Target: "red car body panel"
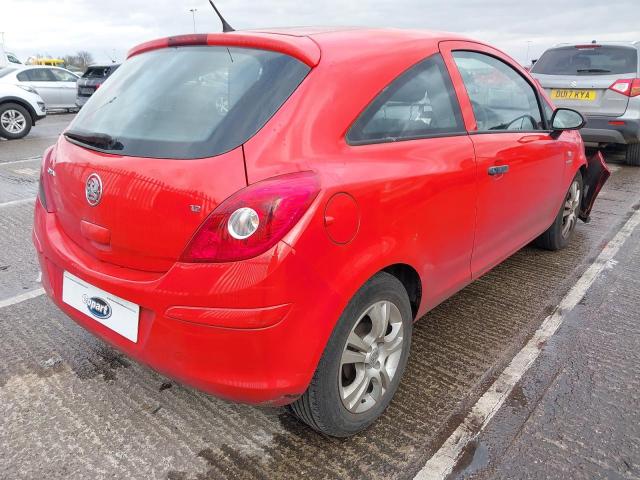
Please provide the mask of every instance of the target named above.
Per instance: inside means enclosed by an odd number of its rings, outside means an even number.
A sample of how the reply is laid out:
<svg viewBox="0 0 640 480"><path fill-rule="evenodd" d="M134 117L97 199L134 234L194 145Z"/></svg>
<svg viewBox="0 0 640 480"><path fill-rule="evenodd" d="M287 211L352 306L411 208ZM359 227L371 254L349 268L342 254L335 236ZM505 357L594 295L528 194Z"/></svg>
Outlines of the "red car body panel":
<svg viewBox="0 0 640 480"><path fill-rule="evenodd" d="M307 77L262 129L237 149L216 157L184 161L124 157L98 153L69 143L64 137L44 155L43 172L52 167L56 177L43 174L49 212L37 202L33 235L43 273L43 286L58 306L74 320L119 349L163 373L217 396L249 403L287 404L305 391L338 318L356 291L377 272L399 264L419 277L421 294L413 309L416 319L543 232L552 223L575 173L587 164L577 132L500 133L477 136L472 107L449 52L458 48L484 51L509 62L534 86L532 78L512 60L490 47L439 33L395 31L287 29L277 31L188 36L157 40L132 49L130 56L182 42L273 49L293 56L313 67ZM190 239L211 211L232 193L264 179L300 171L314 171L322 189L300 221L270 250L252 259L225 263L187 263L179 260ZM357 146L349 145L344 137L359 113L396 77L422 59L441 52L453 82L467 132L452 136ZM62 302L62 276L65 271L141 307L138 342L130 341ZM100 172L104 182L104 199L96 208L85 205L84 183L92 172ZM488 167L509 164L509 174L488 177Z"/></svg>
<svg viewBox="0 0 640 480"><path fill-rule="evenodd" d="M226 198L246 185L242 148L215 157L193 161L140 158L100 153L77 146L61 137L47 164L57 175L50 177L51 201L56 210L56 215L61 227L68 237L98 260L137 270L166 272L180 256L190 238L209 213ZM85 199L84 188L87 177L94 172L102 178L104 193L99 206L91 207ZM107 241L91 236L87 225L107 229L108 234L100 233ZM223 171L224 175L210 174ZM190 210L192 204L197 211ZM151 237L159 240L150 242Z"/></svg>

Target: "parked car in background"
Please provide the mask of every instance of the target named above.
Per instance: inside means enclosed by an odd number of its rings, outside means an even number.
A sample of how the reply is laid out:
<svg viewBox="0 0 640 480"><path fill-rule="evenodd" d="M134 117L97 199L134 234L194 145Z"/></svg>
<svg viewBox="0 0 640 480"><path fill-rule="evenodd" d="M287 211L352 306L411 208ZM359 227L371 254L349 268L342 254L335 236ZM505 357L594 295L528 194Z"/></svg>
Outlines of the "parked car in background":
<svg viewBox="0 0 640 480"><path fill-rule="evenodd" d="M549 94L557 106L575 108L585 116L588 125L580 131L587 145L602 147L611 145L625 148L627 164L640 166L640 41L633 42L606 42L557 46L546 51L533 66L531 72Z"/></svg>
<svg viewBox="0 0 640 480"><path fill-rule="evenodd" d="M15 54L5 51L2 45L0 43L0 68L12 65L22 65L22 63Z"/></svg>
<svg viewBox="0 0 640 480"><path fill-rule="evenodd" d="M0 82L0 137L12 140L22 138L27 135L36 122L46 116L45 103L32 87ZM0 68L0 79L7 73L10 68Z"/></svg>
<svg viewBox="0 0 640 480"><path fill-rule="evenodd" d="M43 156L40 192L35 208L33 239L42 269L42 285L56 304L79 324L127 354L187 384L228 399L255 404L283 405L313 428L330 435L347 436L363 430L384 412L397 389L408 359L413 321L532 241L549 251L567 247L579 219L585 220L608 173L601 154L588 159L578 130L585 122L578 111L553 108L532 77L512 59L494 48L449 33L363 29L304 28L179 36L152 41L132 49L127 60L91 98L56 143Z"/></svg>
<svg viewBox="0 0 640 480"><path fill-rule="evenodd" d="M6 72L4 76L0 78L0 82L32 87L44 100L48 111L57 110L78 110L75 103L76 89L76 83L79 77L75 74L65 69L57 67L41 66L17 66L9 67L10 71Z"/></svg>
<svg viewBox="0 0 640 480"><path fill-rule="evenodd" d="M108 77L117 70L120 64L109 64L111 65L93 66L88 67L77 83L77 92L76 105L81 108L86 102Z"/></svg>
<svg viewBox="0 0 640 480"><path fill-rule="evenodd" d="M85 69L72 65L67 65L65 68L71 72L75 74L79 77L81 77L85 71Z"/></svg>

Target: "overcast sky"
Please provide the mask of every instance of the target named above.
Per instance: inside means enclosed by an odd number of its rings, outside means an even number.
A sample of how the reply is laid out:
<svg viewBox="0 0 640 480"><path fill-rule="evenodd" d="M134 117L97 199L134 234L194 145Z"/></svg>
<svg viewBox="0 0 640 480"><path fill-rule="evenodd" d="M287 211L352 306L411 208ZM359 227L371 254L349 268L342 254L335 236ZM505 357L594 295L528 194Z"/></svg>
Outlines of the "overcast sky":
<svg viewBox="0 0 640 480"><path fill-rule="evenodd" d="M217 5L232 26L238 30L274 26L319 25L361 25L383 27L430 29L458 32L496 45L523 63L527 60L527 46L530 46L529 58L536 58L550 45L561 42L587 42L593 40L640 40L640 23L638 19L639 0L352 0L252 0L218 0ZM191 8L196 8L196 28L199 33L220 31L220 25L206 0L0 0L0 32L4 32L5 49L14 52L23 60L38 53L60 56L82 50L89 50L100 63L113 58L121 61L129 48L138 43L154 38L193 31Z"/></svg>

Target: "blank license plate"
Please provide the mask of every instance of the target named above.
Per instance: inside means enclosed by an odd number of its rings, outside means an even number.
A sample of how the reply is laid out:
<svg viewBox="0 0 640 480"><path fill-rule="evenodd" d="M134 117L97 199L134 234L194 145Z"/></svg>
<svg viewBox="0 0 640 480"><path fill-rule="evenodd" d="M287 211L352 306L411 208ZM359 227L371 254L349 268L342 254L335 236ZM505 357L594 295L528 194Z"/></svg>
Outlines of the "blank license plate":
<svg viewBox="0 0 640 480"><path fill-rule="evenodd" d="M94 93L94 89L88 88L80 88L80 94L85 95L91 95Z"/></svg>
<svg viewBox="0 0 640 480"><path fill-rule="evenodd" d="M139 315L139 306L91 285L68 272L64 272L63 279L62 299L65 303L133 342L137 342Z"/></svg>
<svg viewBox="0 0 640 480"><path fill-rule="evenodd" d="M571 100L592 101L596 101L596 91L594 90L553 89L551 92L551 98L561 100Z"/></svg>

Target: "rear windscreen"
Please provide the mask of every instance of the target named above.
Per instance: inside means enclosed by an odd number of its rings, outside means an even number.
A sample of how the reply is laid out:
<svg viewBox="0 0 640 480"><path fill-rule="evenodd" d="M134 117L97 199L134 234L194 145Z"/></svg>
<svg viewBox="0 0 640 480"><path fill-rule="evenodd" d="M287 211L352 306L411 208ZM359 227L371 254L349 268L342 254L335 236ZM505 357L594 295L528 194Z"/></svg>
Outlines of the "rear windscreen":
<svg viewBox="0 0 640 480"><path fill-rule="evenodd" d="M106 77L109 73L110 67L89 67L82 76L85 78L102 78Z"/></svg>
<svg viewBox="0 0 640 480"><path fill-rule="evenodd" d="M227 152L247 141L269 120L308 74L310 67L292 57L272 51L214 46L189 46L160 49L137 55L128 60L110 76L108 81L88 100L66 132L67 138L89 148L131 156L179 159L203 158Z"/></svg>
<svg viewBox="0 0 640 480"><path fill-rule="evenodd" d="M532 73L551 75L604 75L627 74L636 74L638 70L637 50L633 48L620 46L607 46L593 45L595 46L575 47L576 46L558 48L546 51L536 63L532 69Z"/></svg>

